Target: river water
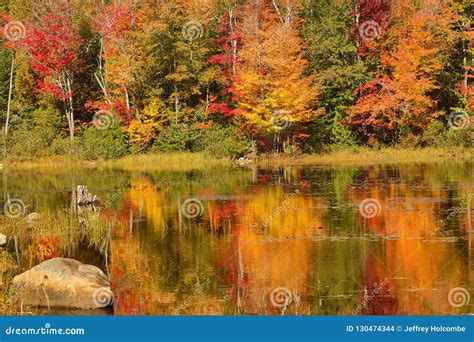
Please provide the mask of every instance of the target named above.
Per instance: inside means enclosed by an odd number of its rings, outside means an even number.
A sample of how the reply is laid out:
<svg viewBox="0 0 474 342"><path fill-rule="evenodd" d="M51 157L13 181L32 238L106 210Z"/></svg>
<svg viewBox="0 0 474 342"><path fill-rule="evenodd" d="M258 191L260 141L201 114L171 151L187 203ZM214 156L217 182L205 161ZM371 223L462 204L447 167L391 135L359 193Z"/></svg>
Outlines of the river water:
<svg viewBox="0 0 474 342"><path fill-rule="evenodd" d="M115 295L114 307L105 313L119 315L348 315L380 315L459 314L473 313L470 296L474 288L473 244L474 188L474 164L450 164L343 167L219 168L181 172L129 172L121 170L81 171L73 173L12 173L3 175L3 194L20 198L27 206L27 211L41 213L47 210L67 210L71 205L72 192L79 184L87 186L92 193L102 197L100 215L116 222L104 249L98 249L86 241L66 242L59 238L49 241L45 259L58 256L75 258L82 262L96 265L109 275ZM32 262L24 247L20 252L22 263ZM66 310L65 314L89 314L83 311ZM44 308L35 313L58 313Z"/></svg>

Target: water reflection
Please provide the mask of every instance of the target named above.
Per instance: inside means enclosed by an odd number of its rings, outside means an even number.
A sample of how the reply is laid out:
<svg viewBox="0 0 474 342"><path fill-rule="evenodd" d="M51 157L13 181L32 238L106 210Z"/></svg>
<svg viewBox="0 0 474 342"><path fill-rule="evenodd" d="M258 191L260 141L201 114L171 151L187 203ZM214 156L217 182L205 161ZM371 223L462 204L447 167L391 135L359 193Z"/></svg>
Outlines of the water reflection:
<svg viewBox="0 0 474 342"><path fill-rule="evenodd" d="M118 171L106 171L70 176L37 175L25 178L9 175L7 193L19 195L38 212L47 207L68 207L68 195L57 190L86 184L104 200L102 216L117 218L120 223L114 228L106 263L86 253L71 255L109 270L116 298L114 315L179 314L206 315L237 314L293 314L298 315L319 314L448 314L473 313L472 305L453 306L447 298L451 289L461 287L472 293L472 261L473 165L442 165L429 166L377 166L350 168L293 167L277 169L217 169L209 171L144 173L131 174ZM359 206L367 197L380 202L380 212L370 219L361 215ZM183 206L191 198L197 207L191 216L185 213Z"/></svg>

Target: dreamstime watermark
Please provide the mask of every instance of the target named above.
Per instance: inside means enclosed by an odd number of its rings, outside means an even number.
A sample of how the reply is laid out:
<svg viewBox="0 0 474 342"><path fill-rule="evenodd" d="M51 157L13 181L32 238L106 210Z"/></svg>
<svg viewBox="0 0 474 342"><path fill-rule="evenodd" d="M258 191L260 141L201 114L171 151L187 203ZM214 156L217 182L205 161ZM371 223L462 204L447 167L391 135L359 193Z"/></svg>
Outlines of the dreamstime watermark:
<svg viewBox="0 0 474 342"><path fill-rule="evenodd" d="M193 294L188 297L179 307L175 309L174 314L176 315L180 315L182 311L186 310L196 298L202 295L206 289L208 289L211 283L211 279L207 279L204 283L197 285L193 292Z"/></svg>
<svg viewBox="0 0 474 342"><path fill-rule="evenodd" d="M371 20L370 21L366 21L362 23L359 27L359 34L361 39L365 41L373 41L379 37L381 33L381 28L380 24L375 21Z"/></svg>
<svg viewBox="0 0 474 342"><path fill-rule="evenodd" d="M468 305L470 302L470 295L467 289L466 289L462 287L455 287L450 290L448 294L448 301L450 305L456 308L459 308Z"/></svg>
<svg viewBox="0 0 474 342"><path fill-rule="evenodd" d="M463 200L460 204L452 209L444 220L443 219L440 226L445 227L448 223L450 221L457 216L466 210L464 209L469 206L474 196L474 193L470 193L467 197L467 198Z"/></svg>
<svg viewBox="0 0 474 342"><path fill-rule="evenodd" d="M182 34L185 40L189 41L189 43L191 43L195 40L202 38L204 32L203 27L201 23L197 21L188 21L183 25L182 30Z"/></svg>
<svg viewBox="0 0 474 342"><path fill-rule="evenodd" d="M352 310L352 315L358 315L362 310L367 309L368 306L373 299L381 293L383 289L387 286L389 282L387 278L385 278L382 282L373 284L373 288L369 295L366 291L362 300L362 301L357 307Z"/></svg>
<svg viewBox="0 0 474 342"><path fill-rule="evenodd" d="M91 48L91 47L102 39L102 35L100 33L96 33L92 38L88 40L86 44L83 47L83 49L88 53Z"/></svg>
<svg viewBox="0 0 474 342"><path fill-rule="evenodd" d="M190 219L193 219L198 217L202 215L204 211L204 206L201 200L197 198L188 198L181 204L180 209L182 215Z"/></svg>
<svg viewBox="0 0 474 342"><path fill-rule="evenodd" d="M270 222L274 220L276 216L288 208L293 200L298 197L299 192L297 189L295 192L287 196L286 198L278 208L269 216L263 220L263 226L267 226L271 223Z"/></svg>
<svg viewBox="0 0 474 342"><path fill-rule="evenodd" d="M25 37L26 35L26 29L23 23L19 21L11 21L5 25L3 30L4 34L4 36L7 40L14 41L19 41Z"/></svg>
<svg viewBox="0 0 474 342"><path fill-rule="evenodd" d="M7 201L4 205L4 212L5 216L15 219L20 217L24 215L26 211L26 206L24 202L19 198L14 198L7 200Z"/></svg>
<svg viewBox="0 0 474 342"><path fill-rule="evenodd" d="M461 130L471 125L471 120L472 120L470 116L466 111L460 110L454 110L449 114L448 121L448 125L452 128L456 130Z"/></svg>
<svg viewBox="0 0 474 342"><path fill-rule="evenodd" d="M9 327L5 329L5 334L8 335L85 335L85 329L81 328L52 328L51 323L45 323L44 327L36 328L21 328Z"/></svg>
<svg viewBox="0 0 474 342"><path fill-rule="evenodd" d="M95 290L92 297L93 304L98 308L104 308L109 306L113 304L114 302L114 295L110 288L106 287L102 287Z"/></svg>
<svg viewBox="0 0 474 342"><path fill-rule="evenodd" d="M367 219L373 218L380 215L382 210L382 206L380 202L376 199L372 198L368 198L364 200L359 204L359 211L364 218L369 218Z"/></svg>
<svg viewBox="0 0 474 342"><path fill-rule="evenodd" d="M106 199L103 207L104 209L109 207L122 195L123 191L122 189L119 189L112 194L111 195L109 194L106 195Z"/></svg>
<svg viewBox="0 0 474 342"><path fill-rule="evenodd" d="M106 130L112 128L115 122L115 119L113 115L110 111L106 110L99 110L94 114L92 122L92 123L96 129L101 130Z"/></svg>
<svg viewBox="0 0 474 342"><path fill-rule="evenodd" d="M270 122L271 126L276 127L274 128L286 129L290 127L291 125L291 116L289 112L284 110L278 110L273 113L270 118Z"/></svg>
<svg viewBox="0 0 474 342"><path fill-rule="evenodd" d="M285 309L294 302L296 302L296 303L300 301L299 295L295 292L285 287L277 287L272 290L269 296L270 302L274 307L282 309Z"/></svg>

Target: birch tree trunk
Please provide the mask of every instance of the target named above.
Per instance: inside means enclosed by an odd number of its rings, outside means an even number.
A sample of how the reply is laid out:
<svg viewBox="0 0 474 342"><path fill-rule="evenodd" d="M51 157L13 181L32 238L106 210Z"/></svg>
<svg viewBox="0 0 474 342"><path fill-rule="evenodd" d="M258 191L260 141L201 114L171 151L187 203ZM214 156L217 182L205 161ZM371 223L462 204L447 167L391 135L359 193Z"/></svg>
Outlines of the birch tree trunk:
<svg viewBox="0 0 474 342"><path fill-rule="evenodd" d="M15 56L16 55L12 54L12 58L10 76L9 85L9 89L7 107L6 119L5 128L5 137L9 136L8 135L10 116L11 108L11 104L13 85L13 76L14 72Z"/></svg>

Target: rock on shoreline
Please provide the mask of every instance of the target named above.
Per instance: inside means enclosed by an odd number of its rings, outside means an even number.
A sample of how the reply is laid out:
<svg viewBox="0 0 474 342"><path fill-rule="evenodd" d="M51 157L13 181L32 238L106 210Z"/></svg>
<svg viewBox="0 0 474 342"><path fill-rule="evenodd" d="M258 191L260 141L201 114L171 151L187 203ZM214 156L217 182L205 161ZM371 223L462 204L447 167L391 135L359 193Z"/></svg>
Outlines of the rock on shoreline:
<svg viewBox="0 0 474 342"><path fill-rule="evenodd" d="M60 258L56 258L44 262L17 276L13 279L13 283L22 295L23 303L27 305L49 307L56 307L86 309L91 309L104 308L110 306L113 302L114 297L110 287L110 284L105 274L98 268L92 265L88 265L72 259Z"/></svg>

